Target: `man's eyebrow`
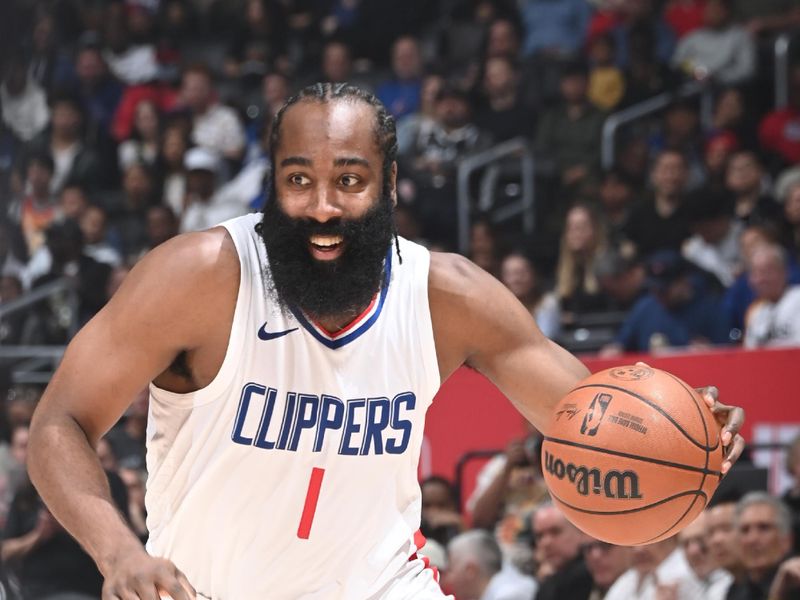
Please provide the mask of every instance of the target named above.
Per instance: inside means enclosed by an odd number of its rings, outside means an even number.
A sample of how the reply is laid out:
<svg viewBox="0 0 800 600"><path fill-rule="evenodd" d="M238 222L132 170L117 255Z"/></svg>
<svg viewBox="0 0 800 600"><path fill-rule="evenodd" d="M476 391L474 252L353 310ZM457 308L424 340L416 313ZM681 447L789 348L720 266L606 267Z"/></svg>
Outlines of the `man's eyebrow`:
<svg viewBox="0 0 800 600"><path fill-rule="evenodd" d="M371 166L369 161L363 158L359 157L342 157L334 159L334 166L341 167L352 166L356 165L361 166L368 168Z"/></svg>
<svg viewBox="0 0 800 600"><path fill-rule="evenodd" d="M309 158L298 156L290 156L281 160L280 165L281 167L292 166L303 166L308 167L312 166L312 162Z"/></svg>

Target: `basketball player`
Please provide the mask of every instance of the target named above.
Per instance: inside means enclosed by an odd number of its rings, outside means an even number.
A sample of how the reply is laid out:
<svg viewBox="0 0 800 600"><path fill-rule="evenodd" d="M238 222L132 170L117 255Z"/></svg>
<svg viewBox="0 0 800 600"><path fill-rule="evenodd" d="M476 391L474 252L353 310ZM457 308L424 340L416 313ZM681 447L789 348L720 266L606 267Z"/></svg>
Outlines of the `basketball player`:
<svg viewBox="0 0 800 600"><path fill-rule="evenodd" d="M394 122L374 96L347 85L318 84L302 91L276 115L272 140L274 171L265 214L242 217L206 231L180 236L156 248L136 266L109 304L75 337L38 408L32 424L29 467L32 479L54 514L95 559L105 579L103 599L212 598L216 600L337 599L427 600L444 598L433 572L419 556L420 492L416 474L426 410L441 383L464 363L489 376L533 425L543 428L555 403L588 372L579 361L541 335L527 310L496 280L458 255L437 254L393 236L392 209L396 199L396 142ZM148 428L147 545L144 549L114 508L93 447L148 382L151 396ZM715 405L727 431L728 467L741 451L742 410Z"/></svg>

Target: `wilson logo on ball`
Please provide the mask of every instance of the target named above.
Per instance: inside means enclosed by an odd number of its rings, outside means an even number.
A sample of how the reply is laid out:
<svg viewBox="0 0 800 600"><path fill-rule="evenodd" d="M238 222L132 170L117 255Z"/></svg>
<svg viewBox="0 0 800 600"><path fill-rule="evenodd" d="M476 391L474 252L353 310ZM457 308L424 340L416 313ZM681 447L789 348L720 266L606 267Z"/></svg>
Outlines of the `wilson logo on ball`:
<svg viewBox="0 0 800 600"><path fill-rule="evenodd" d="M575 485L577 493L587 497L590 493L597 495L603 495L608 498L617 499L639 499L643 497L639 490L639 478L636 472L628 470L624 471L610 470L604 474L597 468L589 468L582 465L578 466L572 463L566 463L545 450L545 468L548 473L560 480L566 479Z"/></svg>
<svg viewBox="0 0 800 600"><path fill-rule="evenodd" d="M612 397L610 394L601 392L594 397L584 418L581 426L580 433L589 436L595 436L602 421Z"/></svg>

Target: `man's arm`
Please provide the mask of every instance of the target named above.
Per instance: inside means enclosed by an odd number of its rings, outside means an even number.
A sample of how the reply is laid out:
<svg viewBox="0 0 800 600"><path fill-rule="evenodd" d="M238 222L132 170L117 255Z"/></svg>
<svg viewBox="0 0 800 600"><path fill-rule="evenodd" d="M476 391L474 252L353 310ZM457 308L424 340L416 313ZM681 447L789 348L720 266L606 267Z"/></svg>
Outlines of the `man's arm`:
<svg viewBox="0 0 800 600"><path fill-rule="evenodd" d="M214 335L229 329L238 288L238 260L227 233L220 229L179 237L155 249L136 266L109 304L79 332L68 348L62 362L38 406L31 425L28 463L31 479L54 515L91 555L107 580L125 563L140 561L128 570L142 570L141 562L149 562L143 548L113 503L105 474L94 451L97 441L116 422L139 391L168 368L179 353L188 352L198 365L211 341L220 346ZM167 589L176 599L189 597L175 587L176 575L163 560L149 582L151 591L156 582L171 581L172 589ZM209 381L214 374L201 376Z"/></svg>
<svg viewBox="0 0 800 600"><path fill-rule="evenodd" d="M429 293L434 332L441 375L444 380L463 363L473 367L492 381L527 419L539 429L543 431L557 402L590 373L580 361L565 350L542 335L530 314L501 283L462 256L432 253L429 281Z"/></svg>

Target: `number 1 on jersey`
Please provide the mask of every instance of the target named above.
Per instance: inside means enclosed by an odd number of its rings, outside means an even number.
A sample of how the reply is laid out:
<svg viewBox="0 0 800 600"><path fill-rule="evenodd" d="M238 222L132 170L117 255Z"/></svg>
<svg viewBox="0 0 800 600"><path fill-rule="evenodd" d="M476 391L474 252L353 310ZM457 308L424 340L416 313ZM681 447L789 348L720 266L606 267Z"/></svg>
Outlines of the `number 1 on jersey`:
<svg viewBox="0 0 800 600"><path fill-rule="evenodd" d="M308 540L316 509L325 469L314 467L312 471L310 478L304 506L300 522L297 533L298 538Z"/></svg>

